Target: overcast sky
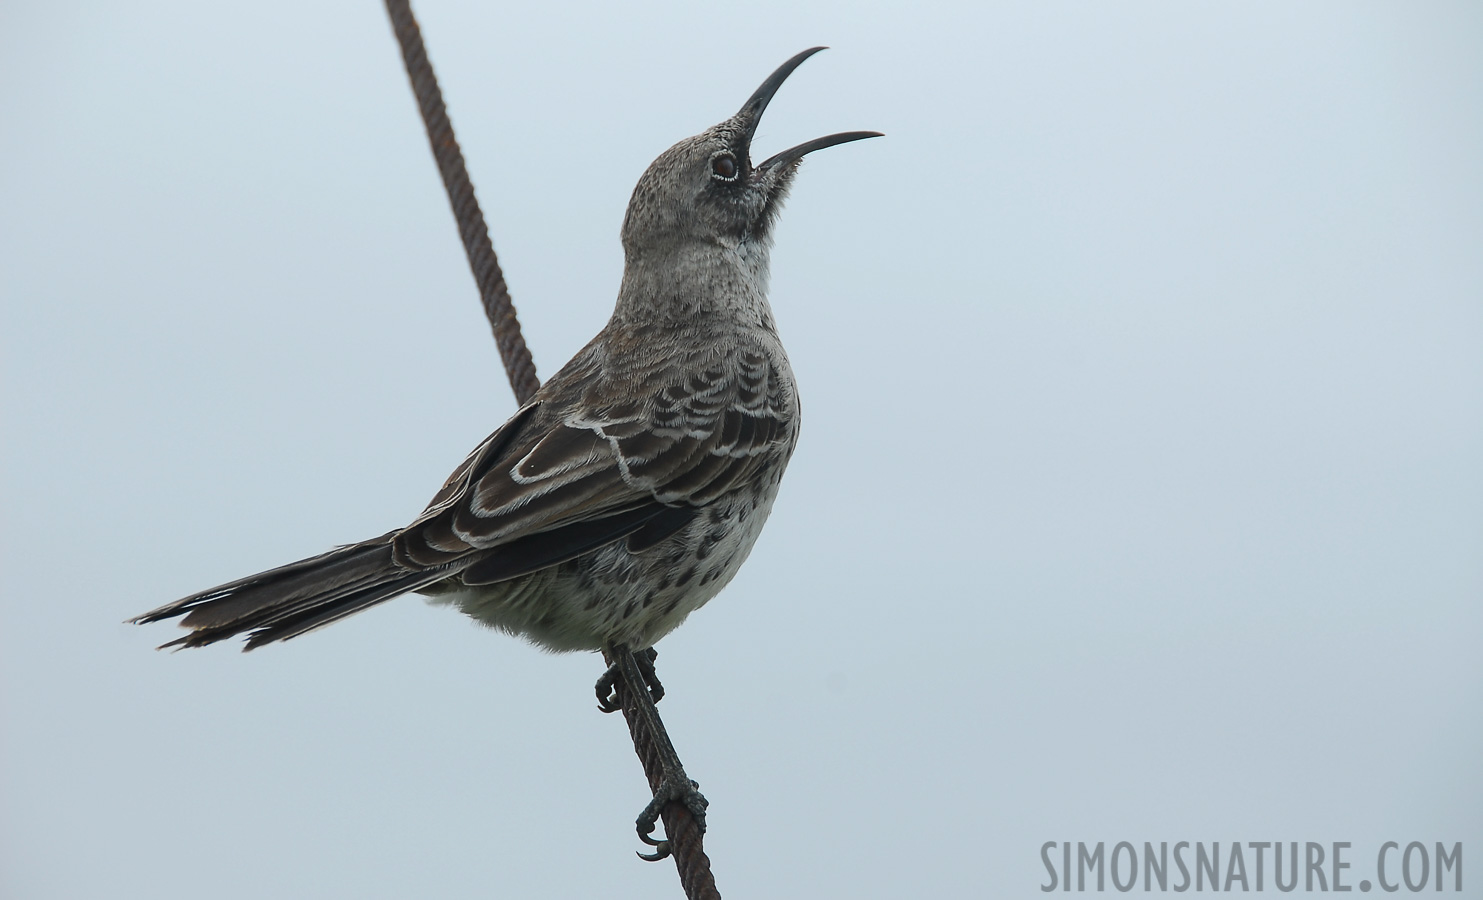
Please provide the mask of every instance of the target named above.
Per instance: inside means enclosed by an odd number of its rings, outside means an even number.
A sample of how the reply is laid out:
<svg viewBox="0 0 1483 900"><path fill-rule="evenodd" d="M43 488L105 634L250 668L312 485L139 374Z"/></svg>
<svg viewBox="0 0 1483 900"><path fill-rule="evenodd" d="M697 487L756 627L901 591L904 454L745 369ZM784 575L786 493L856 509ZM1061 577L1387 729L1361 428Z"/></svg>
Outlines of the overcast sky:
<svg viewBox="0 0 1483 900"><path fill-rule="evenodd" d="M1472 3L1176 3L490 4L423 1L416 7L540 373L549 376L607 320L622 270L618 230L631 186L655 154L731 114L771 70L801 48L828 43L779 92L756 141L760 156L829 132L874 128L888 137L820 152L806 162L778 229L771 298L804 397L804 434L768 528L736 582L659 646L665 717L687 767L712 802L707 846L726 897L1040 897L1044 841L1351 841L1349 885L1371 877L1383 841L1463 842L1473 879L1483 847L1483 9ZM594 708L595 655L551 656L410 596L283 646L155 653L176 629L120 621L184 594L409 522L465 453L514 411L382 9L375 3L47 3L0 7L0 294L4 304L4 536L0 579L0 895L8 898L679 897L673 866L639 863L631 822L648 797L622 721Z"/></svg>

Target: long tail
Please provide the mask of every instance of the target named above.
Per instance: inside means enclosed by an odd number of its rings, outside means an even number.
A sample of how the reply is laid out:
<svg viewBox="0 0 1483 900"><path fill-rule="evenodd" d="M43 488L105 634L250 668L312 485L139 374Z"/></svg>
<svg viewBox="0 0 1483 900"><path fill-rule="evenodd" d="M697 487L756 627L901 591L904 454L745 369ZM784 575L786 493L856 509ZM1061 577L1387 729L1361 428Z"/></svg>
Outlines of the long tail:
<svg viewBox="0 0 1483 900"><path fill-rule="evenodd" d="M392 559L392 533L344 547L191 595L130 620L138 625L184 615L181 625L192 629L190 634L162 646L200 647L250 631L245 650L308 632L449 576L458 566L413 571L398 565Z"/></svg>

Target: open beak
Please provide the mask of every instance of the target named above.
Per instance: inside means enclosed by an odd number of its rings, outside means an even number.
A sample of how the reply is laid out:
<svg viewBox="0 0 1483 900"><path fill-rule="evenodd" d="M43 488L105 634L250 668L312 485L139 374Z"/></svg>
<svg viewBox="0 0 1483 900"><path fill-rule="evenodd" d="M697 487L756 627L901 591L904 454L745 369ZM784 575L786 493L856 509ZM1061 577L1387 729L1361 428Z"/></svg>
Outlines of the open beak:
<svg viewBox="0 0 1483 900"><path fill-rule="evenodd" d="M826 48L821 46L808 49L787 60L764 81L743 106L737 115L743 124L742 143L749 155L750 145L763 112L785 80L808 58ZM809 141L783 151L771 157L754 169L762 175L800 160L804 156L813 151L840 144L883 135L879 132L869 131L853 131L830 135Z"/></svg>

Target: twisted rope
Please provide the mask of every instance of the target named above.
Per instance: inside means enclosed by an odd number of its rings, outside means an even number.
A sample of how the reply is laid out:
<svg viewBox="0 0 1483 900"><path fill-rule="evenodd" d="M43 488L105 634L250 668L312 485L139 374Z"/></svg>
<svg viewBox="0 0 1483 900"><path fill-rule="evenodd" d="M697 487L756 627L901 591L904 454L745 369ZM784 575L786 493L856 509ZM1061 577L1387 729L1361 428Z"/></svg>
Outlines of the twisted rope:
<svg viewBox="0 0 1483 900"><path fill-rule="evenodd" d="M499 265L432 67L408 0L384 0L457 224L508 378L518 401L523 405L540 385ZM660 813L681 883L688 900L719 900L720 896L704 850L702 829L682 803L668 803ZM624 678L615 687L622 700L625 720L652 792L657 792L664 778L658 747L659 737L645 724L636 705L637 692L649 689Z"/></svg>
<svg viewBox="0 0 1483 900"><path fill-rule="evenodd" d="M540 383L520 326L459 146L454 135L439 85L427 56L420 29L412 13L409 0L386 0L386 5L437 164L451 204L457 225L506 373L519 403L524 404L538 388Z"/></svg>
<svg viewBox="0 0 1483 900"><path fill-rule="evenodd" d="M682 886L688 900L721 900L708 859L703 848L703 830L683 803L671 802L664 806L660 813L671 855L674 859ZM648 685L624 677L614 686L622 703L622 711L652 793L657 793L662 785L665 773L659 748L661 740L667 742L669 738L656 736L647 726L638 708L637 694L648 690ZM613 652L605 649L604 660L611 666L619 662Z"/></svg>

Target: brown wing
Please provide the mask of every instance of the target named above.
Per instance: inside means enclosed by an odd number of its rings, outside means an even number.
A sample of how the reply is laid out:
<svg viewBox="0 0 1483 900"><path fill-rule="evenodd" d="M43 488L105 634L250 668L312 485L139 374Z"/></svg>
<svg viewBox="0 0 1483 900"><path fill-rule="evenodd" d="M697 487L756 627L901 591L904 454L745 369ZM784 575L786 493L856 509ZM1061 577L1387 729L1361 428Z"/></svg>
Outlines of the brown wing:
<svg viewBox="0 0 1483 900"><path fill-rule="evenodd" d="M419 519L396 536L393 549L398 563L415 568L442 566L476 557L463 571L469 584L503 580L569 559L630 535L636 549L651 546L685 525L696 509L751 481L769 461L786 462L797 424L788 377L763 352L735 349L722 358L643 373L650 394L637 399L630 380L589 368L585 378L558 376L460 466ZM581 397L561 408L562 395Z"/></svg>

